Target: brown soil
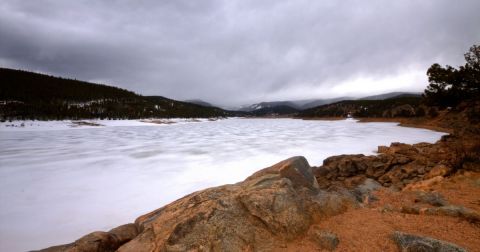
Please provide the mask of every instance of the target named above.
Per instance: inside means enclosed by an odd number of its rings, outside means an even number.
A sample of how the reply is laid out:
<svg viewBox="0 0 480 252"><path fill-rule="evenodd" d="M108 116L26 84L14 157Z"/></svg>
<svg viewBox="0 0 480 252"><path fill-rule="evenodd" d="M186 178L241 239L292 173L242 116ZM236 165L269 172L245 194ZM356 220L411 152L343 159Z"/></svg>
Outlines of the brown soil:
<svg viewBox="0 0 480 252"><path fill-rule="evenodd" d="M413 205L417 191L403 191L395 192L385 188L375 193L377 200L364 207L352 208L344 213L326 219L317 223L311 227L330 231L338 235L340 242L335 251L398 251L397 246L390 237L394 231L401 231L422 236L427 236L459 245L470 251L480 251L480 225L472 223L455 217L406 214L400 212L401 207ZM439 192L450 204L459 205L478 211L480 210L480 173L466 172L446 179L440 183L429 188L429 192ZM315 243L306 236L299 239L281 244L278 251L321 251Z"/></svg>
<svg viewBox="0 0 480 252"><path fill-rule="evenodd" d="M344 213L327 219L318 223L317 227L336 233L340 241L339 245L335 251L399 251L390 237L394 231L401 231L451 242L463 247L470 251L480 251L480 226L455 217L406 214L400 212L401 206L413 205L416 192L409 191L395 192L383 188L375 194L379 199L364 208L351 209ZM436 185L432 186L431 191L439 192L450 204L459 205L478 211L480 210L480 173L468 173L453 176ZM298 251L302 249L310 249L315 247L306 239L289 243L286 251Z"/></svg>
<svg viewBox="0 0 480 252"><path fill-rule="evenodd" d="M443 195L446 200L452 204L457 205L461 205L474 210L480 212L480 173L468 172L463 172L463 174L459 174L455 176L448 179L446 183L441 183L432 187L433 190L438 192ZM480 242L480 236L478 236L479 240Z"/></svg>
<svg viewBox="0 0 480 252"><path fill-rule="evenodd" d="M480 251L480 229L472 224L452 217L429 216L404 214L396 212L389 212L383 213L377 209L371 208L366 208L350 211L345 213L331 218L319 224L320 227L331 230L339 236L340 241L337 251L397 251L397 247L392 240L391 236L394 231L400 231L423 236L427 236L455 243L472 251Z"/></svg>

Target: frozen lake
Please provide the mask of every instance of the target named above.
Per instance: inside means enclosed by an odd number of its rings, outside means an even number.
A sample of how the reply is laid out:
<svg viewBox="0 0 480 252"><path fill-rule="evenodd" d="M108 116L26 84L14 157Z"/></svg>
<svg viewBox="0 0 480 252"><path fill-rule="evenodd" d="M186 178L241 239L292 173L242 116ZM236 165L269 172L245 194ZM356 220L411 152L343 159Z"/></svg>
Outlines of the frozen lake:
<svg viewBox="0 0 480 252"><path fill-rule="evenodd" d="M162 125L117 122L105 127L68 128L63 122L45 122L42 126L18 129L11 129L0 123L0 251L21 251L44 248L49 246L70 242L92 231L109 229L122 224L133 222L136 217L158 208L184 195L203 188L241 181L257 170L274 164L291 156L304 155L313 166L320 165L325 157L340 154L373 154L378 145L387 145L398 140L405 143L436 142L444 133L420 129L400 127L393 123L357 123L353 120L337 121L309 121L289 119L229 119L218 121L190 122Z"/></svg>

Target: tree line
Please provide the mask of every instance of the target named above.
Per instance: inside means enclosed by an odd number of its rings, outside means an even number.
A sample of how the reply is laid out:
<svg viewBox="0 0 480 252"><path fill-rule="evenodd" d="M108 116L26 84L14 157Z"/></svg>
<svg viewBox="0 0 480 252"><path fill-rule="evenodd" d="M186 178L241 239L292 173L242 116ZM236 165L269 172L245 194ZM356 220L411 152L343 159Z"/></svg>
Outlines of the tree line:
<svg viewBox="0 0 480 252"><path fill-rule="evenodd" d="M219 108L209 107L173 100L159 96L152 97L142 96L121 88L40 74L18 70L0 68L0 120L30 119L49 120L98 118L103 119L131 119L156 117L161 118L184 117L188 118L199 117L220 117L229 116L230 113Z"/></svg>

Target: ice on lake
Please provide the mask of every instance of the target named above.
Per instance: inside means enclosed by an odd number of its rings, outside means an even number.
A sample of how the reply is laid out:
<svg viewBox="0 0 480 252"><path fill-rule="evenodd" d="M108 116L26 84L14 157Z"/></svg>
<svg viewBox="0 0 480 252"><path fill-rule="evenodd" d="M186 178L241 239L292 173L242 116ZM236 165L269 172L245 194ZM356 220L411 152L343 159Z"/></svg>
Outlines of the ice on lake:
<svg viewBox="0 0 480 252"><path fill-rule="evenodd" d="M288 119L238 119L216 121L190 122L162 125L135 123L110 122L107 127L68 128L64 122L39 122L17 130L8 129L5 124L0 124L0 251L21 251L44 248L53 245L71 242L90 232L100 230L106 231L119 225L131 222L140 215L147 213L191 192L213 186L238 182L260 169L274 164L291 156L304 155L313 166L319 166L327 156L342 154L373 154L378 146L398 141L406 143L436 142L444 133L420 129L400 127L393 123L357 123L353 120L335 121L311 121Z"/></svg>

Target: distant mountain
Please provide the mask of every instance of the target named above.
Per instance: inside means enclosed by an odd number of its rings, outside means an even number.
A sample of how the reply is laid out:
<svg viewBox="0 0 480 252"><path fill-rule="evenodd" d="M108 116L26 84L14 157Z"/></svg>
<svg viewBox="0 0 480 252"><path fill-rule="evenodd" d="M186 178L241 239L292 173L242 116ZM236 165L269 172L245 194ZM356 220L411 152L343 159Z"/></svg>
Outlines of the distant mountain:
<svg viewBox="0 0 480 252"><path fill-rule="evenodd" d="M319 99L313 100L309 102L302 105L301 108L302 110L307 109L323 105L328 104L329 104L344 100L351 100L354 98L350 97L337 97L339 98L323 99Z"/></svg>
<svg viewBox="0 0 480 252"><path fill-rule="evenodd" d="M215 106L210 103L206 102L202 100L197 99L193 99L191 100L185 100L185 102L186 102L199 105L206 107L218 107L216 106Z"/></svg>
<svg viewBox="0 0 480 252"><path fill-rule="evenodd" d="M242 107L238 110L243 111L250 112L263 109L263 110L268 109L269 109L281 106L284 107L290 107L297 110L300 109L296 104L290 101L276 101L272 102L263 102L245 106Z"/></svg>
<svg viewBox="0 0 480 252"><path fill-rule="evenodd" d="M286 105L274 105L276 106L264 107L260 108L253 111L248 112L254 116L280 116L293 115L298 114L299 110L290 106Z"/></svg>
<svg viewBox="0 0 480 252"><path fill-rule="evenodd" d="M44 120L63 119L105 118L120 119L128 119L156 117L160 118L179 117L210 117L235 116L236 113L213 107L207 107L190 103L178 101L159 96L142 96L130 91L116 87L79 81L19 70L0 68L0 119L39 119Z"/></svg>
<svg viewBox="0 0 480 252"><path fill-rule="evenodd" d="M281 101L263 102L250 105L244 106L238 109L240 111L251 112L255 115L260 114L264 115L266 113L276 113L280 115L290 114L321 105L333 103L338 101L352 99L351 97L337 97L339 98L323 99L315 99L301 100L285 101Z"/></svg>
<svg viewBox="0 0 480 252"><path fill-rule="evenodd" d="M388 93L370 96L360 98L357 100L383 100L392 98L407 97L421 97L422 93L418 92L392 92Z"/></svg>
<svg viewBox="0 0 480 252"><path fill-rule="evenodd" d="M242 106L237 110L242 111L252 112L261 109L268 108L272 108L278 106L287 106L295 109L300 111L324 105L335 103L340 101L353 100L383 100L392 98L409 97L421 97L422 93L408 92L392 92L388 93L358 98L343 96L345 97L340 97L324 99L311 99L303 100L281 101L263 102L257 103L250 105Z"/></svg>

